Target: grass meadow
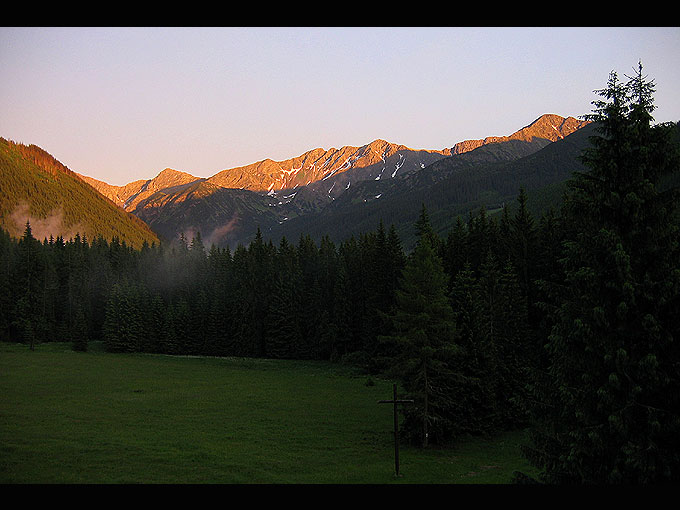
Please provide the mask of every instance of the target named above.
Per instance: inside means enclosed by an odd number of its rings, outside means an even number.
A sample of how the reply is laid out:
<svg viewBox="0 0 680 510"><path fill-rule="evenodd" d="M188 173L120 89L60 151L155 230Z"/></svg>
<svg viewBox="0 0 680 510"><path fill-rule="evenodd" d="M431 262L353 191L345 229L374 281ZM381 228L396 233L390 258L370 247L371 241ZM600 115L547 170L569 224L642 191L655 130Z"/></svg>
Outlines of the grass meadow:
<svg viewBox="0 0 680 510"><path fill-rule="evenodd" d="M394 475L393 423L392 406L377 401L392 397L392 382L378 379L367 385L367 376L354 373L347 367L330 363L230 358L177 357L160 355L104 353L95 343L87 354L72 351L69 344L39 344L33 352L25 345L0 343L0 483L8 484L509 484L514 470L533 472L517 448L524 437L520 431L488 439L470 438L449 449L400 447L400 477Z"/></svg>

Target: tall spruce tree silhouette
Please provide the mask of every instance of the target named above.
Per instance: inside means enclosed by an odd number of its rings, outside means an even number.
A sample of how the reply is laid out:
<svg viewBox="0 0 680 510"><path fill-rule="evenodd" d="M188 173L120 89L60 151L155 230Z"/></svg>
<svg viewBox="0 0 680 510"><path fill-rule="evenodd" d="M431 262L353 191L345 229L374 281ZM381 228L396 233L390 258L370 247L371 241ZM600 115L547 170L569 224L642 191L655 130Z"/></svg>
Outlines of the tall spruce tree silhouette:
<svg viewBox="0 0 680 510"><path fill-rule="evenodd" d="M563 210L565 222L570 227L563 260L566 281L547 346L550 363L546 380L535 391L533 443L526 453L534 465L541 468L543 481L550 483L614 484L645 484L680 481L680 329L677 319L680 308L680 252L678 240L678 189L664 190L661 185L664 175L678 171L677 148L670 143L668 124L652 125L654 83L643 76L641 64L636 74L623 83L612 71L606 88L597 92L604 99L594 102L594 113L586 118L597 123L598 132L582 159L590 171L573 176Z"/></svg>

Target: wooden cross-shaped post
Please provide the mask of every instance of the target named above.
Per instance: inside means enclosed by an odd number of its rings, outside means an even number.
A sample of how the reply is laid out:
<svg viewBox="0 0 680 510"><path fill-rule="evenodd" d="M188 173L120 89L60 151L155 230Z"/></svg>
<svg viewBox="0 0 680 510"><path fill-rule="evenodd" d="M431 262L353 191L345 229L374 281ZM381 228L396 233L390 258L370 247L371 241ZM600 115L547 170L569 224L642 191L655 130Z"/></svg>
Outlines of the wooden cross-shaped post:
<svg viewBox="0 0 680 510"><path fill-rule="evenodd" d="M397 400L397 387L396 382L393 386L393 400L381 400L377 403L389 403L393 404L394 426L394 438L395 460L395 475L399 477L399 450L398 427L398 416L397 405L402 404L413 403L415 400Z"/></svg>

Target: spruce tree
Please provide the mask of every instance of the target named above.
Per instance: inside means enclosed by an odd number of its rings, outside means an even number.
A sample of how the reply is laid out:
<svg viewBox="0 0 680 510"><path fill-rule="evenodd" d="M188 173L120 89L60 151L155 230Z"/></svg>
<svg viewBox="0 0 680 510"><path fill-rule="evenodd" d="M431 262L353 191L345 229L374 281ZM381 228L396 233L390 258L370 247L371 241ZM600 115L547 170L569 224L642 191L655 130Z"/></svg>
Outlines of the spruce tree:
<svg viewBox="0 0 680 510"><path fill-rule="evenodd" d="M297 258L299 265L299 286L300 304L298 316L300 335L300 341L296 350L296 357L303 359L313 359L318 355L321 326L320 320L323 314L321 298L321 286L319 282L320 260L317 246L309 235L300 237L297 249Z"/></svg>
<svg viewBox="0 0 680 510"><path fill-rule="evenodd" d="M349 352L351 339L351 328L352 320L350 314L350 308L348 292L348 281L344 264L339 257L336 260L337 267L332 290L332 311L330 321L323 340L325 344L330 352L330 361L336 361Z"/></svg>
<svg viewBox="0 0 680 510"><path fill-rule="evenodd" d="M481 286L468 262L456 277L451 298L452 305L455 312L455 322L457 333L456 344L460 351L456 359L457 388L454 414L455 420L456 434L468 433L473 434L492 431L495 427L496 418L495 395L495 349L491 333L494 329L495 317L489 315L489 301L487 280L491 280L490 272L486 274ZM484 293L479 291L485 286Z"/></svg>
<svg viewBox="0 0 680 510"><path fill-rule="evenodd" d="M40 331L41 317L41 305L43 273L43 266L41 244L33 235L29 220L27 221L23 235L19 242L16 275L18 279L17 286L16 317L14 322L21 334L24 342L30 345L31 350L33 350Z"/></svg>
<svg viewBox="0 0 680 510"><path fill-rule="evenodd" d="M141 311L141 291L137 285L125 281L113 285L106 307L105 320L103 327L104 341L106 350L110 352L138 352L141 347L141 343L144 336Z"/></svg>
<svg viewBox="0 0 680 510"><path fill-rule="evenodd" d="M522 407L526 394L525 386L528 382L528 372L534 361L529 352L536 349L528 337L528 309L526 300L522 293L516 271L509 259L500 274L498 282L497 309L498 313L495 334L495 349L497 354L496 399L500 424L504 428L513 428L526 423L526 415Z"/></svg>
<svg viewBox="0 0 680 510"><path fill-rule="evenodd" d="M598 134L582 158L589 171L574 176L565 200L564 219L571 229L565 248L563 264L566 281L547 346L550 363L546 378L534 386L532 445L526 451L533 464L542 469L542 477L547 483L623 484L677 483L680 479L680 330L677 319L680 308L680 252L678 244L677 190L662 191L658 184L665 174L678 171L677 148L669 145L666 125L652 125L654 83L643 77L641 65L636 75L623 83L613 71L605 89L596 92L604 99L593 103L596 107L589 119L597 123Z"/></svg>
<svg viewBox="0 0 680 510"><path fill-rule="evenodd" d="M11 337L11 329L12 319L14 315L14 303L13 294L14 272L16 267L15 260L16 251L15 246L9 234L4 229L0 229L0 271L5 276L0 279L0 341L9 341Z"/></svg>
<svg viewBox="0 0 680 510"><path fill-rule="evenodd" d="M235 249L232 261L232 272L233 290L229 295L229 329L231 333L228 348L233 356L253 356L252 339L255 335L255 319L257 312L255 308L255 300L252 289L252 278L250 278L248 250L240 243Z"/></svg>
<svg viewBox="0 0 680 510"><path fill-rule="evenodd" d="M534 224L534 220L527 207L527 196L524 188L520 188L519 195L517 199L518 204L518 208L515 215L511 220L510 227L510 250L512 254L514 267L517 269L521 287L529 303L533 303L533 286L536 246L536 229Z"/></svg>
<svg viewBox="0 0 680 510"><path fill-rule="evenodd" d="M187 300L182 296L177 299L173 304L172 313L172 322L176 343L177 354L185 355L193 352L194 340L193 329L191 326L191 308Z"/></svg>
<svg viewBox="0 0 680 510"><path fill-rule="evenodd" d="M439 439L450 435L450 416L451 398L457 397L451 392L450 382L454 377L451 373L451 360L456 351L454 340L455 329L453 312L447 296L447 278L439 258L431 245L429 235L424 235L419 241L404 270L399 289L396 294L396 307L392 316L392 334L380 337L381 341L393 344L395 356L392 361L391 374L398 377L407 394L417 402L405 412L407 419L405 430L416 431L423 446L428 446L432 434Z"/></svg>
<svg viewBox="0 0 680 510"><path fill-rule="evenodd" d="M300 324L301 304L300 282L301 276L295 249L283 236L280 242L276 258L276 275L272 293L270 318L267 333L267 357L280 358L292 358L301 343L301 328Z"/></svg>
<svg viewBox="0 0 680 510"><path fill-rule="evenodd" d="M182 353L181 339L177 329L175 308L173 303L168 303L165 308L164 317L164 325L163 332L164 330L162 353L175 355Z"/></svg>
<svg viewBox="0 0 680 510"><path fill-rule="evenodd" d="M105 320L103 326L103 335L104 345L107 351L112 352L119 352L123 350L122 341L121 323L123 314L122 295L122 290L120 284L114 284L111 290L107 301L105 313Z"/></svg>
<svg viewBox="0 0 680 510"><path fill-rule="evenodd" d="M351 340L347 350L354 353L355 359L359 356L365 357L363 362L365 367L368 367L367 353L373 340L368 334L371 330L370 318L368 313L366 285L367 276L361 248L355 237L352 236L341 244L340 252L347 279L348 300L349 308L348 313L352 319L350 325L350 334Z"/></svg>
<svg viewBox="0 0 680 510"><path fill-rule="evenodd" d="M248 296L251 307L248 311L249 315L245 319L251 321L252 326L251 349L252 355L256 357L264 357L266 352L266 331L269 319L270 305L270 299L273 279L273 257L274 247L264 242L260 228L258 227L255 237L247 249L248 287Z"/></svg>
<svg viewBox="0 0 680 510"><path fill-rule="evenodd" d="M441 241L431 224L430 216L425 204L422 204L420 213L415 225L416 235L418 239L422 239L427 238L428 241L437 254L439 254Z"/></svg>
<svg viewBox="0 0 680 510"><path fill-rule="evenodd" d="M469 259L468 250L467 228L460 216L457 216L454 228L449 231L444 250L443 261L445 270L450 277L449 288L449 293L453 290L453 286L456 276L463 268L465 264Z"/></svg>
<svg viewBox="0 0 680 510"><path fill-rule="evenodd" d="M321 358L336 361L345 353L349 339L349 325L350 321L348 313L347 278L335 246L328 236L323 236L319 249L320 263L320 269L321 299L324 306L320 337Z"/></svg>

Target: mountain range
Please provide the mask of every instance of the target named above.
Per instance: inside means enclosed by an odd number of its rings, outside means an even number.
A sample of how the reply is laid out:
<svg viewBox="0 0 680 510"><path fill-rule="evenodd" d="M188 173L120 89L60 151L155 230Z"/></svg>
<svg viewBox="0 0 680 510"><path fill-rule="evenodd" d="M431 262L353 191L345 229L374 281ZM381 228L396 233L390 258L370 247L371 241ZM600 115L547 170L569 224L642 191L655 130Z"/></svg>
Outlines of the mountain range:
<svg viewBox="0 0 680 510"><path fill-rule="evenodd" d="M520 187L533 190L558 184L580 167L577 156L587 144L588 122L547 113L511 135L461 141L446 149L417 150L383 140L375 140L363 146L310 150L296 157L282 161L267 159L245 166L220 171L208 178L200 178L183 171L167 168L151 179L134 181L122 186L115 186L63 168L58 172L87 184L105 198L106 210L113 206L120 211L117 221L134 217L142 220L150 229L160 239L175 239L182 233L189 240L199 232L206 245L229 246L233 248L239 243L247 244L258 229L275 243L283 236L290 238L308 234L317 239L326 234L337 241L356 233L375 229L379 221L393 225L408 240L409 231L423 204L427 206L436 227L443 231L451 226L457 215L483 205L492 209L516 196ZM2 223L7 229L11 208L8 203L3 209ZM71 207L56 197L53 209ZM2 180L4 189L8 173L3 169ZM139 244L139 237L131 244Z"/></svg>

